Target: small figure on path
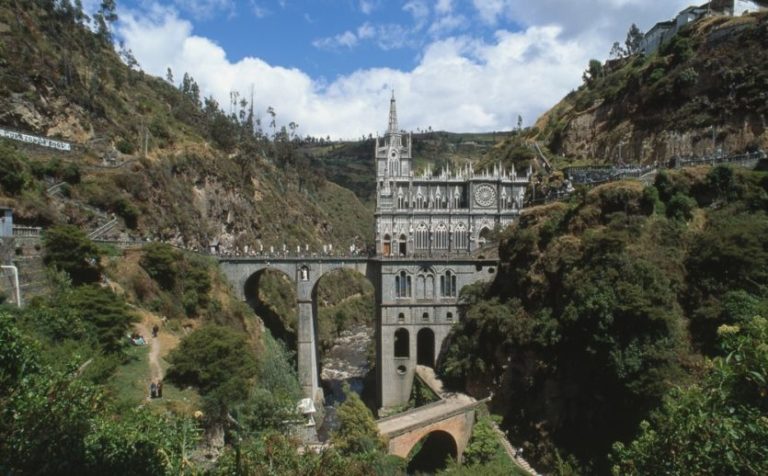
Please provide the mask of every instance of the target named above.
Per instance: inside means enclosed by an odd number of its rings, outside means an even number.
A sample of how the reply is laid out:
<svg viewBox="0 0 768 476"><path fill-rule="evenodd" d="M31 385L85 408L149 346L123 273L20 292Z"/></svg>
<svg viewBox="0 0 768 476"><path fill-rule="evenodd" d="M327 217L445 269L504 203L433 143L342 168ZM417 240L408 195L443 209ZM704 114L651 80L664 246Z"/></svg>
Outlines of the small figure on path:
<svg viewBox="0 0 768 476"><path fill-rule="evenodd" d="M157 398L162 398L163 383L162 380L158 382L156 392Z"/></svg>
<svg viewBox="0 0 768 476"><path fill-rule="evenodd" d="M152 334L153 338L157 338L158 333L159 329L158 325L156 324L155 324L152 329Z"/></svg>
<svg viewBox="0 0 768 476"><path fill-rule="evenodd" d="M152 380L150 387L150 398L153 399L157 397L158 388L157 384L153 381Z"/></svg>

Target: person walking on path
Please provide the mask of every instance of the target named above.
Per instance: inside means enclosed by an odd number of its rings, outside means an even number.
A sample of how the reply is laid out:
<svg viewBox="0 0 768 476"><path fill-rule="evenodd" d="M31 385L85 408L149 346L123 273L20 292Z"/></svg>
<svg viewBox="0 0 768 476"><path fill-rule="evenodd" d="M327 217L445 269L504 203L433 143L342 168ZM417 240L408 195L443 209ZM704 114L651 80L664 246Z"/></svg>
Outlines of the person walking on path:
<svg viewBox="0 0 768 476"><path fill-rule="evenodd" d="M157 397L158 386L153 380L150 385L150 399L153 399Z"/></svg>
<svg viewBox="0 0 768 476"><path fill-rule="evenodd" d="M152 334L153 338L157 338L159 330L159 328L157 324L155 324L152 329Z"/></svg>

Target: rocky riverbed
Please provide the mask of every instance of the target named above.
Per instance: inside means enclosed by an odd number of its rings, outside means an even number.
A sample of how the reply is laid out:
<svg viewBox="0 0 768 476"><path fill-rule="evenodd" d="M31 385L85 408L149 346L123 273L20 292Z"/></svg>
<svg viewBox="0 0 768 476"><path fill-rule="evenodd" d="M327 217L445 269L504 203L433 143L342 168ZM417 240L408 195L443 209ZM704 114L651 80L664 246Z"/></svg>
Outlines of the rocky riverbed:
<svg viewBox="0 0 768 476"><path fill-rule="evenodd" d="M333 347L323 359L322 363L321 378L322 384L325 394L325 418L318 431L318 436L321 441L326 441L334 429L338 427L335 409L344 399L343 387L346 382L354 392L361 394L364 388L364 378L370 368L368 360L368 350L373 334L373 329L364 325L360 325L344 332L336 339Z"/></svg>

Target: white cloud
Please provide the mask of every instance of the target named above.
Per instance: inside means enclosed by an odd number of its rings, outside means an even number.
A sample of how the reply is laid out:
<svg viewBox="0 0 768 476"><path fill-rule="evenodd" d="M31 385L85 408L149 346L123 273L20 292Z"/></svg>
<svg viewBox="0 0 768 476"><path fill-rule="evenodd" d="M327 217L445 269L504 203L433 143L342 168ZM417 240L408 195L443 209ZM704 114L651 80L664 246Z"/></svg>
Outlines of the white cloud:
<svg viewBox="0 0 768 476"><path fill-rule="evenodd" d="M180 8L188 12L197 18L208 18L219 11L233 12L235 6L233 0L174 0L174 3Z"/></svg>
<svg viewBox="0 0 768 476"><path fill-rule="evenodd" d="M452 0L437 0L435 7L435 12L438 14L448 14L453 11L453 7Z"/></svg>
<svg viewBox="0 0 768 476"><path fill-rule="evenodd" d="M448 14L443 16L442 16L430 24L428 31L433 37L440 37L457 30L465 29L469 24L469 23L466 17L462 15L456 15Z"/></svg>
<svg viewBox="0 0 768 476"><path fill-rule="evenodd" d="M348 30L342 33L329 37L317 39L312 42L313 46L319 49L334 51L353 48L363 41L368 40L372 41L382 50L390 50L402 48L408 46L415 46L414 30L392 23L376 25L366 22L361 25L354 31Z"/></svg>
<svg viewBox="0 0 768 476"><path fill-rule="evenodd" d="M143 16L122 11L119 35L133 51L145 71L162 77L169 66L178 78L186 71L195 78L205 95L211 94L223 105L229 104L229 92L235 90L245 93L254 85L255 109L264 112L269 105L275 107L280 122L296 121L300 126L300 134L352 138L385 129L390 89L396 89L402 126L410 129L429 127L457 131L502 130L512 128L519 113L529 124L541 112L558 101L565 92L577 85L593 44L563 39L559 27L533 27L521 32L498 31L492 41L486 42L466 36L433 42L426 48L418 65L409 71L384 68L362 69L327 83L312 78L302 71L271 65L258 58L245 58L235 62L229 60L222 48L209 39L193 35L191 24L169 9L155 7ZM364 25L349 34L356 37L370 34L370 25Z"/></svg>
<svg viewBox="0 0 768 476"><path fill-rule="evenodd" d="M430 11L429 7L424 0L410 0L403 5L403 10L410 13L417 25L422 25L426 21L429 16Z"/></svg>
<svg viewBox="0 0 768 476"><path fill-rule="evenodd" d="M373 0L360 0L359 5L361 12L367 15L371 14L377 5L377 2Z"/></svg>
<svg viewBox="0 0 768 476"><path fill-rule="evenodd" d="M230 91L248 92L254 85L255 108L263 113L269 105L277 109L279 123L298 122L300 134L352 138L385 129L390 89L396 89L401 125L410 129L430 127L455 131L482 131L511 129L520 114L528 125L581 82L581 75L590 58L605 58L613 40L622 39L630 23L636 22L645 30L654 23L671 17L689 0L671 0L662 4L637 0L540 0L534 3L517 0L474 0L474 9L458 11L453 2L438 0L431 15L425 2L407 1L411 15L433 22L418 35L415 26L381 25L368 22L335 36L314 41L317 48L351 49L363 42L375 42L380 48L419 47L417 65L407 71L388 68L361 69L331 80L311 77L299 69L271 65L258 58L228 59L224 50L210 39L194 35L191 22L181 19L172 8L153 6L142 13L121 11L118 35L134 53L145 71L162 77L170 66L178 79L186 71L195 78L205 95L212 95L223 105L228 104ZM468 26L477 17L494 24L497 30L491 39L480 40ZM510 21L523 26L522 31L510 31L500 26ZM465 31L465 36L443 37L454 31ZM462 13L474 18L462 18Z"/></svg>
<svg viewBox="0 0 768 476"><path fill-rule="evenodd" d="M473 4L480 17L484 22L492 25L496 23L498 17L502 12L505 7L506 0L473 0Z"/></svg>
<svg viewBox="0 0 768 476"><path fill-rule="evenodd" d="M260 2L254 0L250 0L250 4L251 10L256 18L264 18L272 12Z"/></svg>
<svg viewBox="0 0 768 476"><path fill-rule="evenodd" d="M331 37L328 37L315 40L312 43L316 48L328 50L336 50L340 48L352 48L358 44L358 37L353 31L346 31L342 33Z"/></svg>
<svg viewBox="0 0 768 476"><path fill-rule="evenodd" d="M546 25L553 24L561 26L565 37L577 37L583 34L593 34L597 32L605 36L607 49L614 40L622 39L631 23L636 23L643 29L647 30L657 22L669 19L682 9L688 6L691 0L667 0L663 1L633 0L538 0L534 2L519 0L472 0L473 5L478 16L486 24L495 25L501 20L513 21L524 26Z"/></svg>

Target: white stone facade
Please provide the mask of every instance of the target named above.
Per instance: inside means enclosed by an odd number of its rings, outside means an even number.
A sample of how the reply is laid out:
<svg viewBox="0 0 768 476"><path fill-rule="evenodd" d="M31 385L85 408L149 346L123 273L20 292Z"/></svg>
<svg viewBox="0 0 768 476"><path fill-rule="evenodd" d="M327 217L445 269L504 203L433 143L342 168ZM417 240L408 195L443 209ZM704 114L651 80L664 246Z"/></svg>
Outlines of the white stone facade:
<svg viewBox="0 0 768 476"><path fill-rule="evenodd" d="M393 96L390 108L389 128L384 139L376 142L377 197L375 238L377 255L385 257L426 257L466 255L483 244L483 234L498 227L502 228L512 224L519 215L531 174L530 168L520 175L514 168L508 171L497 166L491 171L476 173L470 164L457 171L445 170L435 175L429 169L419 176L413 174L411 135L403 144L404 134L398 130L395 100Z"/></svg>

